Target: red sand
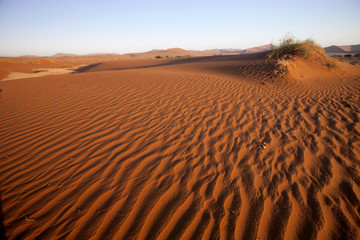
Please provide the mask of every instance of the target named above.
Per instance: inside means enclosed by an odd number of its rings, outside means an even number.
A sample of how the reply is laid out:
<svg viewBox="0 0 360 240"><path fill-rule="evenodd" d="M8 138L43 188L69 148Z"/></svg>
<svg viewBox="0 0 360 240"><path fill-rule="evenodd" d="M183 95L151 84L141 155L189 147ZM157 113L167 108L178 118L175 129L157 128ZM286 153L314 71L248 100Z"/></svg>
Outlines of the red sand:
<svg viewBox="0 0 360 240"><path fill-rule="evenodd" d="M6 236L13 239L200 239L360 239L360 67L341 64L346 73L330 72L315 64L296 61L287 77L280 79L272 78L275 62L265 58L264 53L250 55L209 57L174 60L123 60L101 63L78 74L60 75L0 82L0 171L2 211Z"/></svg>

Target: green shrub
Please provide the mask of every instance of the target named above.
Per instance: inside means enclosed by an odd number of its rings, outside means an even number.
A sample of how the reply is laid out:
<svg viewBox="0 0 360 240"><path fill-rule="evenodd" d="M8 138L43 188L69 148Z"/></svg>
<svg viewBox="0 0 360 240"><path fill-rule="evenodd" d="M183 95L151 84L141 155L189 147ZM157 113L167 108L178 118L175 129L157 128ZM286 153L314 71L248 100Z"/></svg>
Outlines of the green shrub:
<svg viewBox="0 0 360 240"><path fill-rule="evenodd" d="M288 36L286 36L279 41L281 42L277 45L274 45L269 55L270 58L281 59L290 59L296 56L304 58L308 58L309 54L313 52L324 53L323 49L316 43L313 40L309 39L302 41L296 40L295 38Z"/></svg>
<svg viewBox="0 0 360 240"><path fill-rule="evenodd" d="M164 57L158 55L154 57L157 59L160 59Z"/></svg>
<svg viewBox="0 0 360 240"><path fill-rule="evenodd" d="M344 57L347 58L352 58L352 54L345 54Z"/></svg>

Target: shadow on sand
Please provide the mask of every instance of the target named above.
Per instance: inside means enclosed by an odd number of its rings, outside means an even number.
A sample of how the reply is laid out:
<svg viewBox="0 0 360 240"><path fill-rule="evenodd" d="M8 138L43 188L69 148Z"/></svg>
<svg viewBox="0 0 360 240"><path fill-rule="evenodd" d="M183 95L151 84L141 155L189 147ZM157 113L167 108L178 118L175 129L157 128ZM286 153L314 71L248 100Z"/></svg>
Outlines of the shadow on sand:
<svg viewBox="0 0 360 240"><path fill-rule="evenodd" d="M114 71L121 70L138 69L142 69L158 67L192 63L218 62L239 61L243 60L247 60L264 59L268 52L262 52L258 53L242 54L237 55L233 55L211 56L207 56L195 57L179 59L174 59L168 62L159 63L159 64L144 65L128 67L112 67L100 69L96 69L95 71ZM81 67L75 70L73 73L80 73L90 71L94 68L102 64L103 62L92 64L85 66Z"/></svg>
<svg viewBox="0 0 360 240"><path fill-rule="evenodd" d="M2 201L1 197L2 195L0 190L0 239L3 240L7 239L5 234L4 219L2 208Z"/></svg>

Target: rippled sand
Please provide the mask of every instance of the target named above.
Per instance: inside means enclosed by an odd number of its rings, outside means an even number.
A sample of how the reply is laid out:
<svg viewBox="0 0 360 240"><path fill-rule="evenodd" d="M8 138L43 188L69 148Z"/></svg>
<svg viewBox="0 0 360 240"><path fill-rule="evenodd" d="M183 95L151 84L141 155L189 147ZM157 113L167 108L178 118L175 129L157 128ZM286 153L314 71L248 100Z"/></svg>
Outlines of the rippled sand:
<svg viewBox="0 0 360 240"><path fill-rule="evenodd" d="M0 159L1 202L6 236L10 239L271 239L360 239L360 80L359 67L346 65L347 74L323 74L321 69L302 73L306 67L299 67L292 78L272 79L275 62L265 59L264 53L241 56L205 57L155 63L142 61L125 64L125 60L97 64L82 73L0 82Z"/></svg>

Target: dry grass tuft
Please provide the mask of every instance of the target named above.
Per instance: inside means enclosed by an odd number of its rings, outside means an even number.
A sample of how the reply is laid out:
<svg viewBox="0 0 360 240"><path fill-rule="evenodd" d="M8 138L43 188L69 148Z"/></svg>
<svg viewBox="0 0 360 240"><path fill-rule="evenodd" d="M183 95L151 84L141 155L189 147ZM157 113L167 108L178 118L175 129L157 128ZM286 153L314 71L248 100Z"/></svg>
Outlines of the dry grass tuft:
<svg viewBox="0 0 360 240"><path fill-rule="evenodd" d="M284 76L288 73L289 61L293 60L296 57L314 60L331 69L336 69L338 68L336 60L326 55L324 49L313 40L309 39L302 41L298 40L293 37L289 36L285 36L280 40L279 44L273 46L271 51L268 55L269 58L278 60L274 71L274 75L278 77Z"/></svg>
<svg viewBox="0 0 360 240"><path fill-rule="evenodd" d="M303 41L298 40L293 37L287 36L285 36L285 37L281 39L278 45L273 45L272 50L269 54L269 58L280 59L291 59L294 57L308 58L309 57L314 53L325 55L323 48L316 43L312 39L308 39Z"/></svg>
<svg viewBox="0 0 360 240"><path fill-rule="evenodd" d="M290 62L286 60L279 59L276 64L275 67L275 69L273 73L274 73L275 77L282 77L286 75L288 73L289 69Z"/></svg>

